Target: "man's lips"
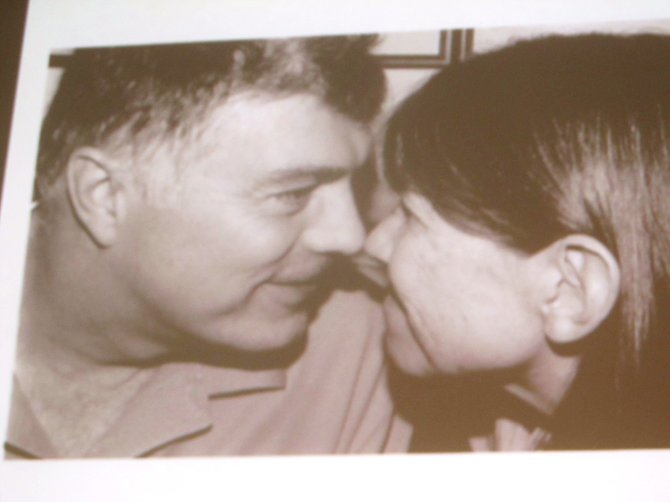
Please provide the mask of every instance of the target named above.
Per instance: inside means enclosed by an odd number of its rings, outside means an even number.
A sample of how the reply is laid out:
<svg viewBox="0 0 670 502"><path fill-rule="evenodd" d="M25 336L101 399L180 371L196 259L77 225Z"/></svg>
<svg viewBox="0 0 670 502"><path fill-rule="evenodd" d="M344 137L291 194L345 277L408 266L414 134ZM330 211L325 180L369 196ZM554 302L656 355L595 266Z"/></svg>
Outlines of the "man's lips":
<svg viewBox="0 0 670 502"><path fill-rule="evenodd" d="M264 285L264 289L268 291L271 297L276 303L286 305L292 307L299 307L306 303L317 291L321 287L327 282L324 278L332 265L331 261L311 261L308 259L298 266L291 268L293 269L283 271L267 281Z"/></svg>
<svg viewBox="0 0 670 502"><path fill-rule="evenodd" d="M270 283L280 286L293 287L300 287L304 286L317 285L323 276L323 271L320 271L319 273L306 276L294 276L290 278L284 278L267 281Z"/></svg>
<svg viewBox="0 0 670 502"><path fill-rule="evenodd" d="M277 300L281 303L286 303L292 305L297 305L302 303L308 299L320 286L327 267L315 267L304 273L287 275L268 281L266 284Z"/></svg>
<svg viewBox="0 0 670 502"><path fill-rule="evenodd" d="M320 280L330 268L330 263L317 263L319 264L305 265L297 267L293 270L285 271L269 279L268 282L274 284L284 286L298 286L318 283Z"/></svg>
<svg viewBox="0 0 670 502"><path fill-rule="evenodd" d="M269 292L274 301L280 304L292 306L298 306L304 303L314 294L318 287L318 281L302 281L300 282L281 282L283 283L270 282L265 284L265 290Z"/></svg>

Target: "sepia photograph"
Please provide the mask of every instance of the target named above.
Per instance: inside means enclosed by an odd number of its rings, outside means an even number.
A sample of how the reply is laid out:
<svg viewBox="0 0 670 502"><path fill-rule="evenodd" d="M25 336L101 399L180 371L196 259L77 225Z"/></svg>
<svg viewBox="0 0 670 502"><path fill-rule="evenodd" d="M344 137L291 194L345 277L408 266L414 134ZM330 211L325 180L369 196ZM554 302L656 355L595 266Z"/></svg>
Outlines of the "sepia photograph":
<svg viewBox="0 0 670 502"><path fill-rule="evenodd" d="M560 500L575 488L616 500L661 500L670 495L658 475L670 467L670 310L670 10L653 4L561 17L549 9L497 18L473 8L450 13L430 2L406 24L400 19L408 4L394 2L386 22L333 20L314 9L310 28L289 15L298 6L210 6L211 20L203 28L203 13L168 7L159 13L155 3L78 12L75 0L57 6L40 0L29 3L0 212L3 329L1 402L4 450L0 470L6 500L89 500L215 500L221 483L254 498L306 499L327 480L346 479L329 496L431 497L442 482L453 482L454 494L523 499L549 482L550 473L569 466L568 481L549 499ZM139 19L154 18L153 28L139 34L118 21L133 10ZM55 12L82 31L39 31ZM297 24L267 26L275 12ZM106 13L118 22L98 31L100 20ZM509 493L481 479L511 484ZM244 28L232 19L253 19Z"/></svg>

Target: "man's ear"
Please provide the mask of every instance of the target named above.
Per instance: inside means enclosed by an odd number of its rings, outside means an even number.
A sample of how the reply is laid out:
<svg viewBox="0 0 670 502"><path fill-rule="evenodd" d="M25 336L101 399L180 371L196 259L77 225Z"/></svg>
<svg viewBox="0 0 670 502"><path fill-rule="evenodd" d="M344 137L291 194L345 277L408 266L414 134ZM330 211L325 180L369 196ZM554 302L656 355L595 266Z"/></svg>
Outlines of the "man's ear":
<svg viewBox="0 0 670 502"><path fill-rule="evenodd" d="M119 224L125 213L127 189L120 174L113 161L103 151L90 147L84 147L75 150L69 159L66 169L66 178L68 193L75 216L85 230L98 246L107 247L113 244L117 236Z"/></svg>
<svg viewBox="0 0 670 502"><path fill-rule="evenodd" d="M559 240L543 251L550 271L549 290L542 306L542 312L545 334L551 342L561 344L574 342L590 334L608 317L618 298L620 289L620 269L616 259L606 246L595 238L585 235L573 234Z"/></svg>

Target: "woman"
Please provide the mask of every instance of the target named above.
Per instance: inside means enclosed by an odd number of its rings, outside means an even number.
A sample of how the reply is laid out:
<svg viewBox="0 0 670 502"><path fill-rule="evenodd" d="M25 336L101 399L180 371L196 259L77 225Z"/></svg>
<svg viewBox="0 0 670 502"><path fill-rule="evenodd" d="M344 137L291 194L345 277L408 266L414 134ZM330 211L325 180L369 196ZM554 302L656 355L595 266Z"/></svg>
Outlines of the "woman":
<svg viewBox="0 0 670 502"><path fill-rule="evenodd" d="M468 433L471 449L501 449L654 447L670 445L668 294L670 259L670 44L668 37L646 35L630 36L587 35L530 40L444 69L400 106L387 126L383 156L385 177L402 196L401 206L378 225L369 238L367 252L387 263L393 291L384 304L390 327L386 348L399 368L412 375L494 375L485 382L503 389L517 405L541 417L529 424L512 412L492 409L491 430Z"/></svg>

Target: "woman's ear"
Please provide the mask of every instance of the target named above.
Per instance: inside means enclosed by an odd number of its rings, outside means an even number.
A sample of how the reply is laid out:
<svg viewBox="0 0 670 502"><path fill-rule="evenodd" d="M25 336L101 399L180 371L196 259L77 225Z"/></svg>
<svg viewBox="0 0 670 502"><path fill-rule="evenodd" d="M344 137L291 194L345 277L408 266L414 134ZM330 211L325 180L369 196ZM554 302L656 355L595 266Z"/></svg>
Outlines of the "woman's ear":
<svg viewBox="0 0 670 502"><path fill-rule="evenodd" d="M549 267L549 289L541 307L545 334L551 342L561 344L574 342L590 334L608 317L618 298L620 289L620 269L616 258L600 241L587 235L573 234L554 242L551 246L542 251L546 258L545 265Z"/></svg>
<svg viewBox="0 0 670 502"><path fill-rule="evenodd" d="M101 247L107 247L113 244L116 238L119 224L125 212L127 191L119 172L118 168L108 156L98 149L89 147L84 147L75 150L70 157L66 169L66 181L69 198L76 218L96 244Z"/></svg>

